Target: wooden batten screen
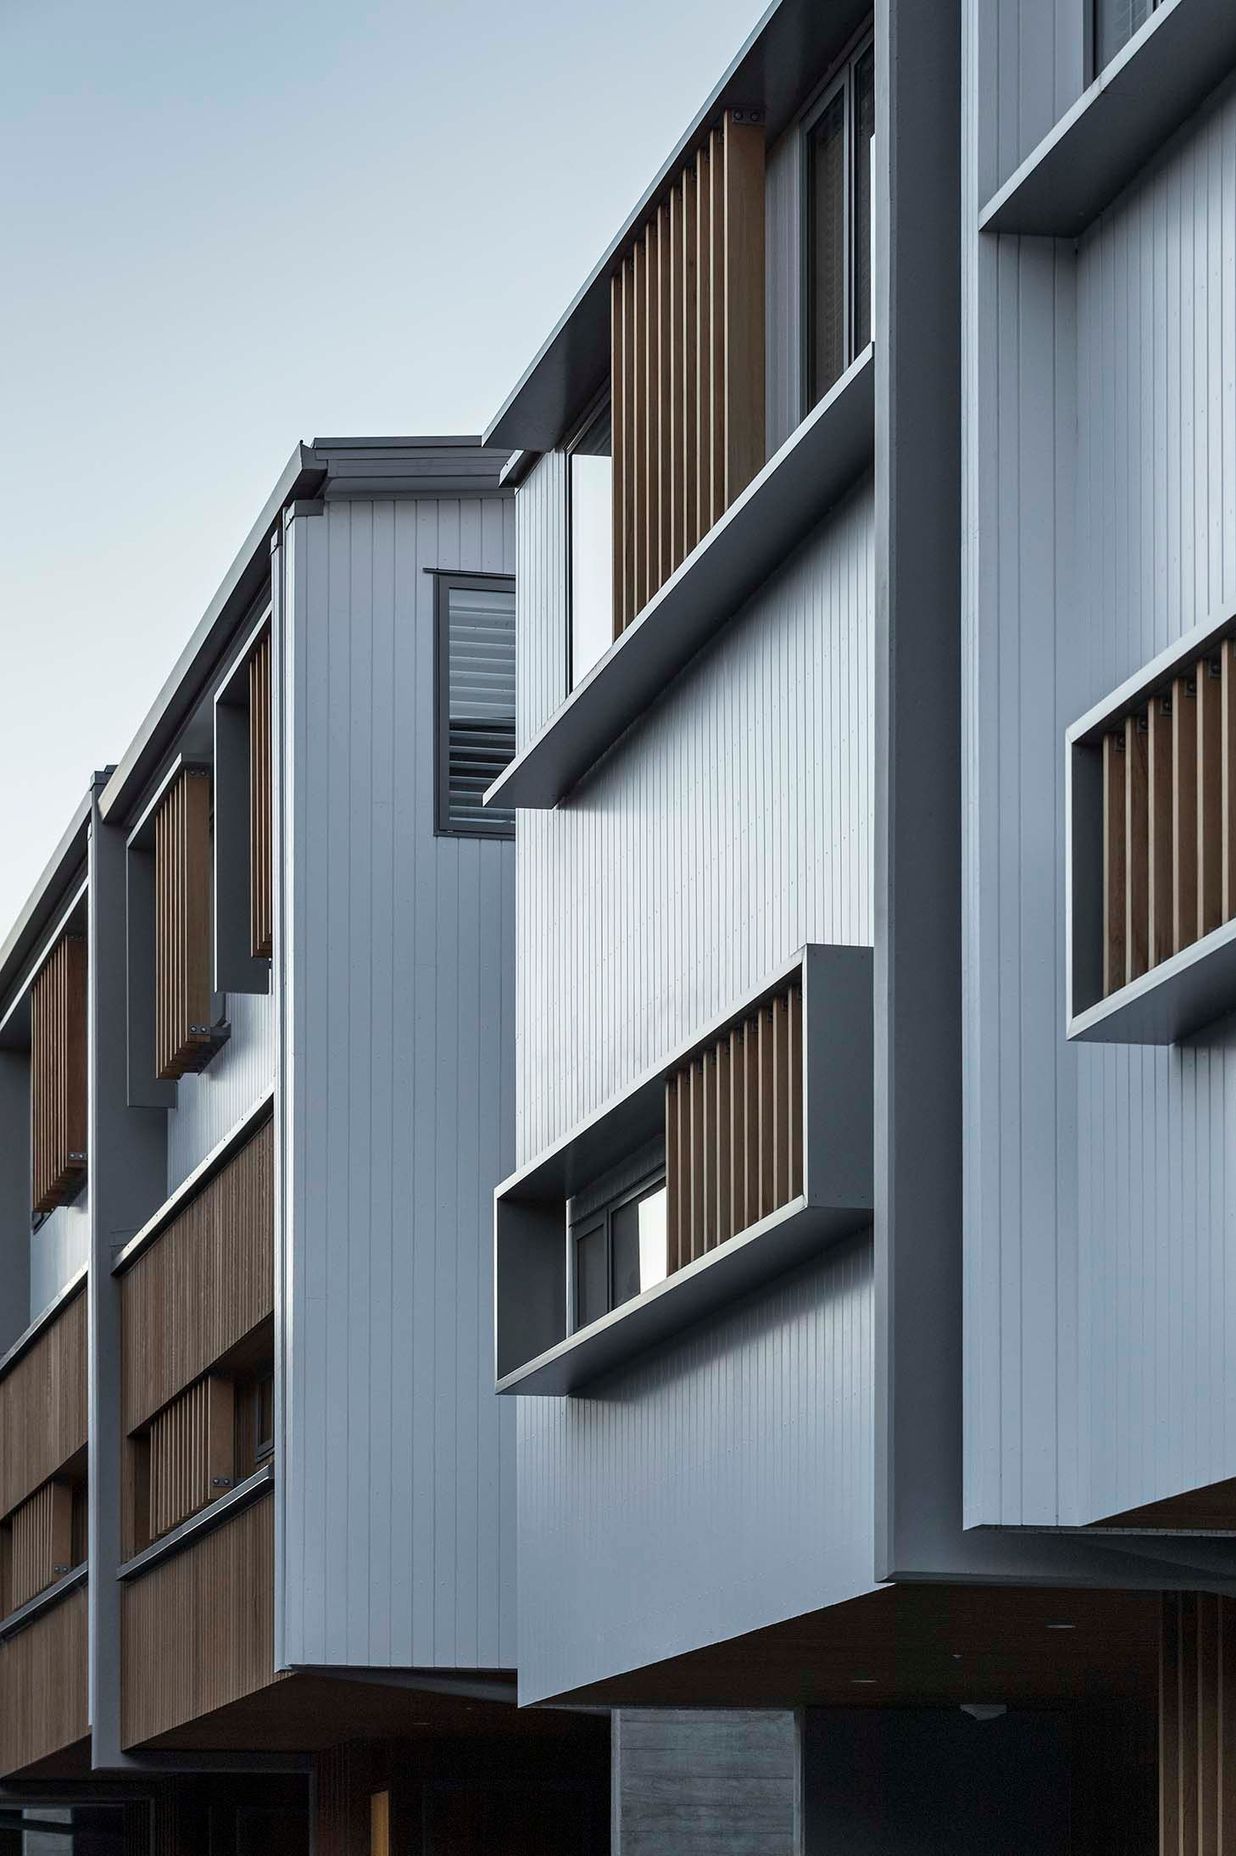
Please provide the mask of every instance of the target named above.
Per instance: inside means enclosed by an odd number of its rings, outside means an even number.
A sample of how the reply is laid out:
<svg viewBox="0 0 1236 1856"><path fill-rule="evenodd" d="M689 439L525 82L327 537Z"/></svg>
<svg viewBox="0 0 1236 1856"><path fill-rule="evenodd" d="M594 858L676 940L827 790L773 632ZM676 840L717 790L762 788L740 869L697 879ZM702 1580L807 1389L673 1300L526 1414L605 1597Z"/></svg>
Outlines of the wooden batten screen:
<svg viewBox="0 0 1236 1856"><path fill-rule="evenodd" d="M155 821L155 854L156 1074L171 1081L203 1067L215 1047L211 1029L211 902L210 781L208 773L190 768L177 777L159 806Z"/></svg>
<svg viewBox="0 0 1236 1856"><path fill-rule="evenodd" d="M1210 1594L1178 1593L1164 1595L1160 1664L1160 1742L1159 1746L1160 1850L1163 1856L1236 1856L1236 1606L1232 1599Z"/></svg>
<svg viewBox="0 0 1236 1856"><path fill-rule="evenodd" d="M67 1573L72 1567L73 1495L71 1483L52 1480L43 1485L14 1511L8 1522L9 1589L7 1611L16 1609Z"/></svg>
<svg viewBox="0 0 1236 1856"><path fill-rule="evenodd" d="M1236 915L1236 642L1226 639L1218 650L1192 665L1106 732L1103 742L1103 988L1105 996L1128 984Z"/></svg>
<svg viewBox="0 0 1236 1856"><path fill-rule="evenodd" d="M688 1060L666 1080L667 1269L672 1273L801 1195L803 1187L802 991L797 979Z"/></svg>
<svg viewBox="0 0 1236 1856"><path fill-rule="evenodd" d="M627 627L761 468L765 455L765 389L764 133L762 122L748 112L727 111L624 253L612 281L612 371L611 382L615 637Z"/></svg>
<svg viewBox="0 0 1236 1856"><path fill-rule="evenodd" d="M273 862L272 858L273 778L272 745L271 633L265 630L249 661L250 884L250 914L251 954L256 958L270 958L273 945Z"/></svg>
<svg viewBox="0 0 1236 1856"><path fill-rule="evenodd" d="M232 1485L234 1469L234 1395L231 1380L212 1374L187 1389L151 1421L148 1440L148 1517L150 1538L158 1538L225 1493Z"/></svg>
<svg viewBox="0 0 1236 1856"><path fill-rule="evenodd" d="M31 993L32 1207L36 1214L46 1214L71 1201L80 1190L86 1174L87 1114L87 958L85 937L67 934L59 941L35 979Z"/></svg>

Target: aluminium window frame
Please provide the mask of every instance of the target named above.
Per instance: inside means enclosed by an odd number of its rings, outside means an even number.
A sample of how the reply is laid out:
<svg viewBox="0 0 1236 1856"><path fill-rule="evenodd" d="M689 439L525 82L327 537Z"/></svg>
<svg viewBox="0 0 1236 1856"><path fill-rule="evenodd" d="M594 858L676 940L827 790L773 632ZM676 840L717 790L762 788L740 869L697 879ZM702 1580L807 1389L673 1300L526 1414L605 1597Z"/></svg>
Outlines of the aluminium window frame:
<svg viewBox="0 0 1236 1856"><path fill-rule="evenodd" d="M578 1333L626 1304L614 1301L613 1253L613 1216L632 1201L640 1201L666 1186L667 1176L663 1160L632 1183L622 1188L570 1222L567 1231L567 1299L570 1319L568 1333ZM578 1243L593 1232L603 1223L605 1237L606 1308L587 1322L580 1321L578 1300L579 1274L577 1265Z"/></svg>
<svg viewBox="0 0 1236 1856"><path fill-rule="evenodd" d="M845 44L816 92L798 118L800 277L799 338L800 416L805 418L837 382L817 392L814 377L814 326L815 276L813 218L812 139L815 129L839 94L844 95L843 128L843 248L844 254L842 367L836 379L842 378L855 359L856 285L853 220L857 170L857 145L854 133L854 73L857 62L869 50L874 53L874 20L870 16ZM874 173L873 169L871 218L874 222Z"/></svg>
<svg viewBox="0 0 1236 1856"><path fill-rule="evenodd" d="M610 414L611 434L610 460L612 471L613 383L611 377L594 396L574 426L563 447L564 467L563 503L564 507L565 609L564 644L565 700L575 688L574 643L574 573L572 459L607 408ZM611 564L610 644L614 643L612 573ZM611 552L613 515L611 488Z"/></svg>
<svg viewBox="0 0 1236 1856"><path fill-rule="evenodd" d="M430 568L434 590L433 665L434 689L434 763L433 836L474 841L513 842L515 835L514 817L509 825L483 832L462 828L450 820L449 726L449 598L452 588L477 591L505 587L514 597L517 577L510 573ZM518 636L516 631L516 668L518 663Z"/></svg>

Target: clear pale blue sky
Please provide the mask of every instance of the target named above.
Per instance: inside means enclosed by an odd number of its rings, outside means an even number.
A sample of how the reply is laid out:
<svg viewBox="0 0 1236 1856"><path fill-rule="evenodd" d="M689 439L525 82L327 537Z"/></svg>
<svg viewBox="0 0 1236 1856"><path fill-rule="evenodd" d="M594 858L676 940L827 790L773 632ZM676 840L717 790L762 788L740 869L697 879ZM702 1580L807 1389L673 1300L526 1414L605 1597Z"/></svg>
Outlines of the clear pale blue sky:
<svg viewBox="0 0 1236 1856"><path fill-rule="evenodd" d="M92 770L121 755L299 437L477 430L500 402L762 9L761 0L405 0L404 5L312 0L113 0L0 0L0 689L0 941L38 876Z"/></svg>

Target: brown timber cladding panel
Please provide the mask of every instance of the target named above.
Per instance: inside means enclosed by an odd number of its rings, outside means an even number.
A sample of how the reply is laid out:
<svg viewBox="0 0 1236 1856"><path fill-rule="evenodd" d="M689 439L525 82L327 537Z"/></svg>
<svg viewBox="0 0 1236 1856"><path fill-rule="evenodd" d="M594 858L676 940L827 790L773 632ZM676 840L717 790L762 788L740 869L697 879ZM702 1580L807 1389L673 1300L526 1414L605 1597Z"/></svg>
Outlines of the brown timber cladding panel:
<svg viewBox="0 0 1236 1856"><path fill-rule="evenodd" d="M1106 732L1102 746L1103 792L1103 983L1105 996L1134 980L1236 915L1236 641L1228 640Z"/></svg>
<svg viewBox="0 0 1236 1856"><path fill-rule="evenodd" d="M1236 1612L1232 1600L1218 1595L1188 1593L1164 1595L1160 1666L1160 1849L1164 1856L1231 1856L1236 1852L1236 1652Z"/></svg>
<svg viewBox="0 0 1236 1856"><path fill-rule="evenodd" d="M121 1277L124 1430L134 1431L206 1371L273 1312L273 1124L267 1120Z"/></svg>
<svg viewBox="0 0 1236 1856"><path fill-rule="evenodd" d="M149 1527L152 1539L164 1534L219 1497L232 1485L234 1457L234 1402L232 1381L213 1374L189 1388L153 1419L148 1437Z"/></svg>
<svg viewBox="0 0 1236 1856"><path fill-rule="evenodd" d="M256 959L271 956L273 944L272 782L273 778L271 724L271 635L267 630L257 644L249 663L250 799L250 884L251 952Z"/></svg>
<svg viewBox="0 0 1236 1856"><path fill-rule="evenodd" d="M88 1732L87 1621L87 1593L84 1587L71 1592L16 1635L0 1645L0 1771L8 1774L80 1741Z"/></svg>
<svg viewBox="0 0 1236 1856"><path fill-rule="evenodd" d="M173 1080L202 1067L214 1049L210 1029L211 1004L210 779L205 772L188 768L176 778L160 805L155 817L155 914L156 1068L159 1078Z"/></svg>
<svg viewBox="0 0 1236 1856"><path fill-rule="evenodd" d="M74 1199L86 1175L87 1107L86 1052L87 996L87 946L83 936L67 935L59 941L33 983L31 1001L32 1202L35 1214L48 1213Z"/></svg>
<svg viewBox="0 0 1236 1856"><path fill-rule="evenodd" d="M78 1292L0 1383L0 1514L6 1514L52 1476L87 1443L87 1375L86 1296Z"/></svg>
<svg viewBox="0 0 1236 1856"><path fill-rule="evenodd" d="M796 980L666 1078L667 1268L672 1273L799 1196L803 1190L802 995Z"/></svg>
<svg viewBox="0 0 1236 1856"><path fill-rule="evenodd" d="M125 1585L122 1596L122 1735L125 1746L137 1744L258 1690L275 1680L273 1659L274 1501L267 1495L181 1551Z"/></svg>
<svg viewBox="0 0 1236 1856"><path fill-rule="evenodd" d="M761 468L765 452L764 132L761 123L728 110L627 249L611 282L614 636L628 626Z"/></svg>
<svg viewBox="0 0 1236 1856"><path fill-rule="evenodd" d="M43 1485L14 1511L8 1522L9 1586L6 1612L18 1608L72 1568L73 1491L69 1483L52 1481Z"/></svg>

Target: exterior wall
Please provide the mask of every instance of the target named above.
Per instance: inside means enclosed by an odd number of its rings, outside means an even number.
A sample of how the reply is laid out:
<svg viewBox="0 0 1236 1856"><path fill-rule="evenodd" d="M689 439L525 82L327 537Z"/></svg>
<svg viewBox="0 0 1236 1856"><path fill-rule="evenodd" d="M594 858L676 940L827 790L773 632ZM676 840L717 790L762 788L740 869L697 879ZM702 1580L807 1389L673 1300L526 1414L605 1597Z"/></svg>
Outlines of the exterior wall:
<svg viewBox="0 0 1236 1856"><path fill-rule="evenodd" d="M967 1521L1080 1524L1231 1475L1236 1444L1236 1302L1225 1266L1226 1234L1236 1213L1236 1177L1228 1163L1236 1038L1224 1024L1182 1048L1069 1047L1065 1041L1064 730L1076 717L1181 634L1236 605L1236 237L1236 95L1230 86L1077 244L967 234L966 499L966 1021ZM1052 60L1028 4L1019 55L1011 51L1010 7L992 19L969 5L966 220L1076 90Z"/></svg>
<svg viewBox="0 0 1236 1856"><path fill-rule="evenodd" d="M280 1009L282 1358L277 1417L281 1442L276 1594L276 1663L488 1668L514 1664L512 1411L493 1397L492 1188L513 1161L514 845L434 835L434 580L426 567L514 572L514 512L511 498L465 500L331 501L289 519L276 646L284 676L283 892L276 905L276 942L284 951Z"/></svg>
<svg viewBox="0 0 1236 1856"><path fill-rule="evenodd" d="M775 967L808 941L864 945L871 940L871 707L872 507L869 487L861 487L805 544L569 799L553 811L520 816L518 1099L518 1158L525 1163L702 1027L751 995ZM521 556L522 610L548 628L534 566Z"/></svg>
<svg viewBox="0 0 1236 1856"><path fill-rule="evenodd" d="M539 460L520 489L516 502L519 574L516 591L518 639L517 666L517 739L521 751L567 695L567 564L568 560L566 455L552 451Z"/></svg>
<svg viewBox="0 0 1236 1856"><path fill-rule="evenodd" d="M615 1710L612 1727L614 1856L656 1856L723 1851L729 1856L800 1856L800 1772L798 1722L793 1712Z"/></svg>
<svg viewBox="0 0 1236 1856"><path fill-rule="evenodd" d="M227 994L227 1015L232 1027L231 1037L202 1073L182 1078L177 1086L177 1104L167 1115L167 1191L169 1196L273 1085L276 1053L273 994Z"/></svg>
<svg viewBox="0 0 1236 1856"><path fill-rule="evenodd" d="M528 1703L857 1595L870 1589L873 1550L872 1263L870 1240L860 1236L608 1380L586 1398L519 1400L520 1699Z"/></svg>

